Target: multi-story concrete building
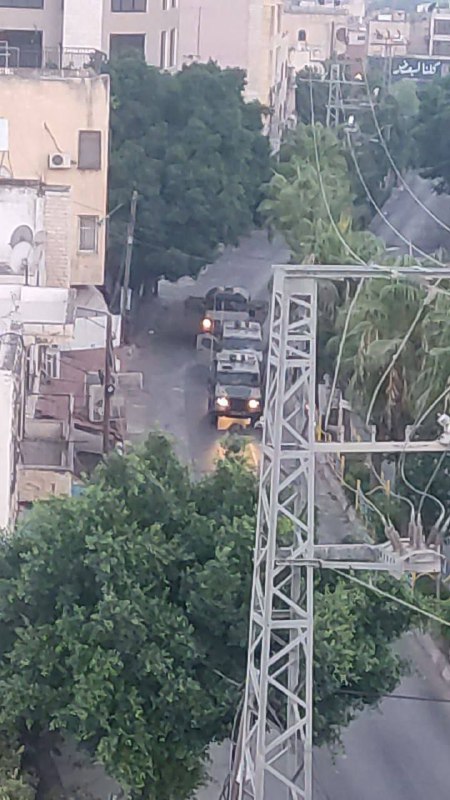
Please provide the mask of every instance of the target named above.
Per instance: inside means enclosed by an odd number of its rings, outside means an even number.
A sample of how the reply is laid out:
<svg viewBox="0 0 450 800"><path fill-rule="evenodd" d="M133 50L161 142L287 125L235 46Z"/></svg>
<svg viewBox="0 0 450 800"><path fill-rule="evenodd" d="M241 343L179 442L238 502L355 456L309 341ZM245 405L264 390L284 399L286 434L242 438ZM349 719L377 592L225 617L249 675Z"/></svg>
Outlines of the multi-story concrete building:
<svg viewBox="0 0 450 800"><path fill-rule="evenodd" d="M368 20L368 55L376 57L393 58L406 55L410 38L410 23L405 11L394 11L378 12L373 19Z"/></svg>
<svg viewBox="0 0 450 800"><path fill-rule="evenodd" d="M216 61L222 68L237 67L245 70L247 77L246 94L247 100L258 100L270 110L265 125L274 150L278 149L281 135L294 111L295 100L288 62L288 37L284 22L284 0L207 0L180 0L180 32L179 53L182 63Z"/></svg>
<svg viewBox="0 0 450 800"><path fill-rule="evenodd" d="M430 20L428 47L428 55L440 58L445 60L450 58L450 8L434 8L431 13Z"/></svg>
<svg viewBox="0 0 450 800"><path fill-rule="evenodd" d="M324 71L324 64L335 55L342 56L346 50L348 24L350 19L348 11L345 7L324 6L314 3L305 3L300 5L293 5L286 12L285 17L289 40L289 47L290 61L296 72L308 67L320 72Z"/></svg>
<svg viewBox="0 0 450 800"><path fill-rule="evenodd" d="M0 0L0 41L7 42L11 48L17 48L19 62L22 67L43 67L48 61L57 62L68 50L72 50L72 59L77 58L76 51L86 48L103 52L108 56L134 50L142 54L149 63L164 68L175 68L178 62L178 0L63 0Z"/></svg>
<svg viewBox="0 0 450 800"><path fill-rule="evenodd" d="M345 0L338 2L331 0L289 0L286 5L285 21L289 36L289 52L290 62L296 72L306 68L312 69L317 73L325 75L327 63L334 58L346 57L349 49L357 40L360 44L361 30L364 34L363 38L366 42L364 20L365 0Z"/></svg>
<svg viewBox="0 0 450 800"><path fill-rule="evenodd" d="M78 70L76 74L63 74L58 70L32 70L8 67L0 76L0 198L2 206L0 241L0 260L16 273L26 271L26 259L33 261L37 277L30 282L62 287L103 284L105 252L105 220L107 212L107 181L109 114L109 78L105 75L95 75L89 70ZM46 254L45 271L41 269L44 249Z"/></svg>

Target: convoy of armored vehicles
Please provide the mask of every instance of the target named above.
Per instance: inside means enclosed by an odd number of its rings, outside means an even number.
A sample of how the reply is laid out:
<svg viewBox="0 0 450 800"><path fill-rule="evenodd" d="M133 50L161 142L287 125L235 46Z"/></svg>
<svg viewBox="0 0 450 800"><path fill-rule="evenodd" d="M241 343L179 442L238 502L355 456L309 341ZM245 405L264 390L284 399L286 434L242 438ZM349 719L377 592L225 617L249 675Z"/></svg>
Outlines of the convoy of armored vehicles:
<svg viewBox="0 0 450 800"><path fill-rule="evenodd" d="M262 324L267 312L267 303L252 303L249 293L240 287L214 287L202 298L188 298L187 307L202 312L196 343L197 350L207 357L209 368L208 391L208 415L218 429L228 429L232 427L253 427L263 414L264 349Z"/></svg>

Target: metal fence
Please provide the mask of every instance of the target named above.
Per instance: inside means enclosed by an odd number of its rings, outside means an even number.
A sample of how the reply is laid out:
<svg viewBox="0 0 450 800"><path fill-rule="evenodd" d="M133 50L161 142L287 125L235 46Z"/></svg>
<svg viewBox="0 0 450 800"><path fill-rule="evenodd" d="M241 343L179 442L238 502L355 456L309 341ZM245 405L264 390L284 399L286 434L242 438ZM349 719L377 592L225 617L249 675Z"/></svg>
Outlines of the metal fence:
<svg viewBox="0 0 450 800"><path fill-rule="evenodd" d="M0 68L5 70L12 69L33 69L75 72L90 70L98 74L106 60L106 55L98 50L87 48L65 48L61 47L49 48L42 48L38 46L25 46L17 47L13 46L6 41L0 41Z"/></svg>

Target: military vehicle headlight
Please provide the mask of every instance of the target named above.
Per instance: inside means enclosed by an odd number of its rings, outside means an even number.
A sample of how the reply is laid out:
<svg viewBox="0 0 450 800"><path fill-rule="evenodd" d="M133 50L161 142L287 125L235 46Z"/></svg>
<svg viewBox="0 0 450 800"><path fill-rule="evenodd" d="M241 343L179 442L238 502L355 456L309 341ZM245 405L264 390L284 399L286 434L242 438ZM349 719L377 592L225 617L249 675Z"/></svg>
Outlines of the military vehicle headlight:
<svg viewBox="0 0 450 800"><path fill-rule="evenodd" d="M219 408L224 409L228 408L230 404L230 402L228 398L224 396L223 396L216 398L216 404Z"/></svg>
<svg viewBox="0 0 450 800"><path fill-rule="evenodd" d="M260 406L260 402L258 399L252 398L248 400L248 408L253 411L258 410Z"/></svg>

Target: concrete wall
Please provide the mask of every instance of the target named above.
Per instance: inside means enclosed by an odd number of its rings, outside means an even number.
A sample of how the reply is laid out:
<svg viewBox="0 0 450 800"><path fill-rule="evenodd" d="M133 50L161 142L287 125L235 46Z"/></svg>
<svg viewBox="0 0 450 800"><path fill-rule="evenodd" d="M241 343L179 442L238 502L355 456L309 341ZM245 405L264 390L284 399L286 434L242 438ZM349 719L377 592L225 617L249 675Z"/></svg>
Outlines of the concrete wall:
<svg viewBox="0 0 450 800"><path fill-rule="evenodd" d="M71 281L70 241L71 237L71 208L70 197L68 193L64 193L48 191L45 198L45 208L44 221L46 237L45 242L46 286L69 288Z"/></svg>
<svg viewBox="0 0 450 800"><path fill-rule="evenodd" d="M341 30L346 31L349 20L346 10L336 10L318 6L314 9L299 10L286 13L285 18L289 38L290 60L296 71L299 71L311 62L317 61L322 62L329 60L334 50L338 55L344 54L346 49L345 41L341 43L336 37L337 32ZM299 31L304 31L306 36L305 41L299 41Z"/></svg>
<svg viewBox="0 0 450 800"><path fill-rule="evenodd" d="M39 179L50 185L70 185L72 202L71 225L70 284L103 284L105 244L105 224L98 226L98 247L96 253L82 253L78 251L79 233L79 215L94 215L100 220L106 215L107 189L109 103L109 76L99 76L79 78L66 78L34 75L14 74L0 76L0 116L5 116L9 121L9 159L13 172L13 178L30 179ZM101 130L102 165L100 170L81 170L77 169L78 149L79 130ZM48 160L50 153L60 152L69 154L71 162L70 169L53 170L49 168Z"/></svg>
<svg viewBox="0 0 450 800"><path fill-rule="evenodd" d="M56 48L61 44L63 11L62 10L62 0L45 0L43 9L9 8L0 8L0 30L15 29L13 30L43 31L43 48Z"/></svg>
<svg viewBox="0 0 450 800"><path fill-rule="evenodd" d="M39 499L45 499L53 496L66 495L71 495L73 476L71 471L62 469L58 470L20 466L18 476L18 494L20 503L32 503Z"/></svg>
<svg viewBox="0 0 450 800"><path fill-rule="evenodd" d="M62 44L64 48L92 48L100 51L102 48L102 20L103 4L102 0L64 0L64 10L62 34Z"/></svg>
<svg viewBox="0 0 450 800"><path fill-rule="evenodd" d="M4 372L0 371L0 530L8 527L10 523L13 512L13 500L11 496L11 482L14 464L13 421L13 378L11 372Z"/></svg>
<svg viewBox="0 0 450 800"><path fill-rule="evenodd" d="M249 23L251 10L258 10L258 3L252 3L246 0L210 0L206 3L202 0L180 0L180 21L179 48L180 60L188 63L193 58L202 62L212 59L222 67L233 67L248 68L249 46Z"/></svg>
<svg viewBox="0 0 450 800"><path fill-rule="evenodd" d="M20 276L31 285L62 287L68 288L70 284L70 262L71 212L69 188L57 187L53 190L47 189L40 184L26 186L19 183L0 184L0 284L14 276ZM23 225L31 231L32 240L15 242L13 236Z"/></svg>
<svg viewBox="0 0 450 800"><path fill-rule="evenodd" d="M102 50L109 55L111 34L140 34L145 36L145 56L148 63L160 67L161 32L177 29L177 50L174 67L178 65L180 52L178 31L180 13L178 5L183 0L175 0L175 7L172 7L172 0L167 0L168 9L163 9L163 0L147 0L147 12L112 12L111 7L111 0L104 0L103 10Z"/></svg>
<svg viewBox="0 0 450 800"><path fill-rule="evenodd" d="M22 346L17 342L13 345L4 338L0 342L0 529L6 529L14 524L17 511L18 491L18 482L17 477L19 452L18 447L22 414L22 401L24 356Z"/></svg>
<svg viewBox="0 0 450 800"><path fill-rule="evenodd" d="M396 57L406 55L410 36L410 25L409 21L403 20L385 20L375 19L369 21L368 28L368 55L382 57Z"/></svg>
<svg viewBox="0 0 450 800"><path fill-rule="evenodd" d="M7 270L16 275L24 275L24 259L28 264L28 272L31 282L37 283L37 272L43 272L43 247L35 242L37 237L38 242L44 238L44 210L45 198L37 192L36 188L20 186L0 185L0 268L2 273ZM21 241L12 246L11 241L13 234L20 226L27 226L32 232L33 242Z"/></svg>

